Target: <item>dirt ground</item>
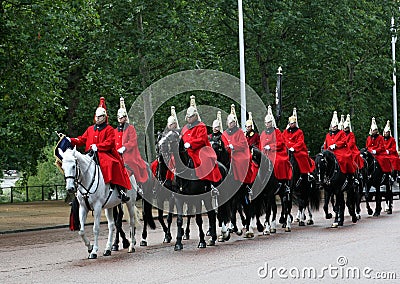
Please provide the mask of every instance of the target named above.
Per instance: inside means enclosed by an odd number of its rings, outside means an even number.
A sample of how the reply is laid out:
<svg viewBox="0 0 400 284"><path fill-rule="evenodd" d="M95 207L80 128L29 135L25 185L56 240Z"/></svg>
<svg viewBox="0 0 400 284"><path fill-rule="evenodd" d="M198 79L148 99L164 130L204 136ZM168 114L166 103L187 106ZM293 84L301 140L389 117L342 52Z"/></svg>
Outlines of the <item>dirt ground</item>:
<svg viewBox="0 0 400 284"><path fill-rule="evenodd" d="M69 221L69 216L71 208L69 204L64 202L64 200L60 200L56 201L41 201L17 203L0 203L0 234L24 231L27 230L39 230L47 228L53 228L68 227ZM88 224L93 223L93 217L89 212L87 220ZM141 208L141 201L137 201L136 206ZM102 221L106 222L105 214L102 214Z"/></svg>

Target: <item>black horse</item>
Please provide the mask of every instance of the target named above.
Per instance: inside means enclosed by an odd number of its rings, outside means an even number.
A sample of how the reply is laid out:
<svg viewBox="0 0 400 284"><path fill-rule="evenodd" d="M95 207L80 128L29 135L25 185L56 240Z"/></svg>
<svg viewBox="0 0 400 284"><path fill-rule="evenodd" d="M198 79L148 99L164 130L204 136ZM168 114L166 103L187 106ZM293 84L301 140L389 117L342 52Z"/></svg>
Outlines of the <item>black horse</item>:
<svg viewBox="0 0 400 284"><path fill-rule="evenodd" d="M382 210L381 203L382 199L381 186L384 185L386 190L385 193L385 198L389 205L388 213L391 214L392 212L393 195L391 186L390 177L390 172L383 172L378 162L373 155L365 149L361 149L361 153L362 157L366 160L367 168L367 178L365 196L366 203L367 209L369 215L379 216ZM372 201L372 194L370 193L371 187L375 187L375 197L376 205L374 213L369 203Z"/></svg>
<svg viewBox="0 0 400 284"><path fill-rule="evenodd" d="M325 196L324 209L326 219L332 218L332 214L328 210L328 205L333 195L335 199L334 204L335 219L331 227L335 228L339 226L343 226L345 205L347 205L350 214L352 218L352 222L356 223L358 219L355 213L355 191L352 183L348 181L347 175L342 173L338 162L333 152L326 150L318 154L315 159L316 169L317 184L319 187L324 189ZM345 202L344 194L345 190L347 194L347 199Z"/></svg>
<svg viewBox="0 0 400 284"><path fill-rule="evenodd" d="M305 226L305 213L306 209L319 210L320 198L320 192L316 185L315 178L311 175L305 174L301 174L297 161L294 156L293 152L289 152L289 159L292 166L292 178L289 182L289 186L293 194L294 202L297 203L299 212L299 226ZM311 225L314 224L312 217L311 211L309 211L309 218L307 221L307 225Z"/></svg>
<svg viewBox="0 0 400 284"><path fill-rule="evenodd" d="M174 249L177 250L182 250L183 248L182 240L183 236L183 206L185 202L189 208L195 207L196 213L196 223L199 229L199 236L200 240L198 246L200 248L205 248L207 245L214 246L217 239L216 230L216 213L212 205L212 185L210 181L206 180L201 180L196 177L192 160L183 146L183 142L178 135L170 134L171 135L166 135L163 141L160 149L161 153L166 154L164 158L168 164L169 162L166 158L174 156L175 170L175 178L177 186L177 192L174 196L175 203L177 211L177 227L178 225L176 243ZM203 222L202 218L201 209L202 205L201 201L203 201L208 215L209 221L211 239L206 244L204 232L202 226Z"/></svg>

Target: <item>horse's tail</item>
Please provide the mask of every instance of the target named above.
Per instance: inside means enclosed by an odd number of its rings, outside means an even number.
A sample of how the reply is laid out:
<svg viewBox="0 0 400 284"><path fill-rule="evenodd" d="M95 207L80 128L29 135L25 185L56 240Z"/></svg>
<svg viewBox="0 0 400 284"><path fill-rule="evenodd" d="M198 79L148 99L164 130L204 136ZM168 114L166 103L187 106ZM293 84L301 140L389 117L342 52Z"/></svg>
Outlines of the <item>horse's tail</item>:
<svg viewBox="0 0 400 284"><path fill-rule="evenodd" d="M71 210L69 220L69 227L71 231L75 231L80 230L79 211L79 203L76 197L74 197L71 203Z"/></svg>
<svg viewBox="0 0 400 284"><path fill-rule="evenodd" d="M312 186L310 190L309 191L309 202L311 209L318 211L319 209L320 204L321 200L321 193L315 181L312 181Z"/></svg>
<svg viewBox="0 0 400 284"><path fill-rule="evenodd" d="M152 204L150 204L147 200L143 198L142 200L144 201L142 202L143 208L143 220L146 221L149 227L154 230L156 227L152 213Z"/></svg>

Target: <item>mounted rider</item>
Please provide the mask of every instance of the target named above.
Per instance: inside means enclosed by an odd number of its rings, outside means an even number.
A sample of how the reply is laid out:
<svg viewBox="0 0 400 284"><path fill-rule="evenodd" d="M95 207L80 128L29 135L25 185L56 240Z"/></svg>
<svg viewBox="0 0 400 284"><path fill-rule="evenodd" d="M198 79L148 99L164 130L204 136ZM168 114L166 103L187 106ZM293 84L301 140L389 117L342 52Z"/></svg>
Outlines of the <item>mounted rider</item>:
<svg viewBox="0 0 400 284"><path fill-rule="evenodd" d="M381 168L383 173L390 174L392 170L392 166L391 165L390 160L387 154L384 141L383 136L380 135L378 131L378 127L376 123L375 117L373 117L371 123L370 131L369 135L370 134L367 138L366 143L366 150L373 154L375 158L378 162Z"/></svg>
<svg viewBox="0 0 400 284"><path fill-rule="evenodd" d="M350 184L354 186L355 180L354 175L356 171L356 167L353 163L352 157L352 153L349 149L347 145L347 139L346 135L343 131L338 128L339 124L336 110L334 111L330 126L330 129L326 136L323 146L323 149L332 151L336 158L339 164L340 169L342 173L347 175L347 180Z"/></svg>
<svg viewBox="0 0 400 284"><path fill-rule="evenodd" d="M108 124L108 118L106 110L105 98L101 96L99 106L96 110L95 115L95 123L93 126L89 126L84 133L76 138L69 138L73 146L85 146L85 151L87 152L91 150L97 153L101 170L103 175L104 181L106 184L110 183L110 189L116 188L120 193L120 196L123 202L129 201L129 197L125 193L126 189L131 189L131 184L126 170L124 167L123 161L115 147L115 141L114 128Z"/></svg>
<svg viewBox="0 0 400 284"><path fill-rule="evenodd" d="M271 160L274 166L274 174L277 179L281 181L287 181L291 180L292 176L292 169L286 147L280 130L276 127L276 123L274 117L272 113L272 107L268 105L268 111L264 121L266 128L261 134L260 139L259 149Z"/></svg>
<svg viewBox="0 0 400 284"><path fill-rule="evenodd" d="M183 128L181 134L185 149L192 160L194 164L195 172L197 176L200 180L207 180L213 182L219 182L222 178L221 174L218 167L216 154L212 148L208 138L206 125L200 120L197 109L193 104L187 109L186 118L187 124Z"/></svg>
<svg viewBox="0 0 400 284"><path fill-rule="evenodd" d="M293 115L289 117L288 122L288 127L283 131L282 136L286 146L293 155L298 165L299 169L301 175L305 175L312 179L311 173L315 170L315 164L314 160L310 158L308 153L308 149L305 142L304 137L303 131L298 127L297 112L295 107L293 110Z"/></svg>
<svg viewBox="0 0 400 284"><path fill-rule="evenodd" d="M345 132L346 136L346 143L349 150L351 151L352 159L355 163L358 169L362 169L364 166L364 161L360 155L360 151L357 146L356 143L356 139L354 134L352 131L351 123L350 118L350 114L347 114L346 120L343 123L343 129L341 129Z"/></svg>
<svg viewBox="0 0 400 284"><path fill-rule="evenodd" d="M257 148L260 142L260 135L256 132L254 128L254 124L251 111L250 113L249 111L249 117L247 121L245 122L246 132L246 137L250 150L252 147L256 147Z"/></svg>
<svg viewBox="0 0 400 284"><path fill-rule="evenodd" d="M252 166L251 159L251 153L244 134L241 130L238 125L238 120L234 108L234 105L231 106L231 112L227 118L227 128L222 135L226 138L228 144L226 146L230 153L231 159L231 172L233 175L233 179L241 183L250 184L254 181L253 176Z"/></svg>
<svg viewBox="0 0 400 284"><path fill-rule="evenodd" d="M125 166L128 171L129 175L133 174L139 186L145 183L148 179L147 166L145 162L142 158L140 153L137 141L137 133L135 127L129 123L129 120L125 105L124 98L120 97L120 108L118 109L117 116L119 125L115 129L115 146L118 153L122 156Z"/></svg>
<svg viewBox="0 0 400 284"><path fill-rule="evenodd" d="M159 139L157 143L159 143L162 138L172 131L175 135L179 136L180 134L179 124L178 121L174 106L171 106L171 114L168 118L166 127L161 135L159 135ZM168 169L166 173L165 180L166 180L165 185L168 188L172 190L172 183L174 179L174 172L175 166L174 157L172 154L171 158L168 163ZM157 170L162 158L161 154L158 149L158 155L157 159L152 162L151 165L151 169L153 173L154 176L157 177ZM160 145L157 144L157 148L159 149Z"/></svg>
<svg viewBox="0 0 400 284"><path fill-rule="evenodd" d="M211 145L215 152L217 156L217 160L223 164L227 169L229 169L230 163L230 157L229 153L226 149L227 145L229 144L225 137L222 134L223 129L222 124L221 111L217 111L217 119L213 121L212 128L212 132L208 137Z"/></svg>
<svg viewBox="0 0 400 284"><path fill-rule="evenodd" d="M388 120L383 132L384 144L386 151L387 154L391 163L393 171L393 178L395 178L400 170L400 158L398 153L396 149L396 143L395 139L391 136L390 121Z"/></svg>

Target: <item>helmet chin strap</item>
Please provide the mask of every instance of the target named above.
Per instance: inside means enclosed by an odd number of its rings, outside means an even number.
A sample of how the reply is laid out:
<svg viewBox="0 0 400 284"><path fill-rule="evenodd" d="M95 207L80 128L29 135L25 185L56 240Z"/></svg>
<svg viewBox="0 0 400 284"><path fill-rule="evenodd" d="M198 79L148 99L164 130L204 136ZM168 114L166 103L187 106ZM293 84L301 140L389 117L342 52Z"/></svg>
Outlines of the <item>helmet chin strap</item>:
<svg viewBox="0 0 400 284"><path fill-rule="evenodd" d="M105 123L105 119L106 119L104 115L101 119L96 118L98 119L96 119L96 124L99 125L103 123L104 121Z"/></svg>

